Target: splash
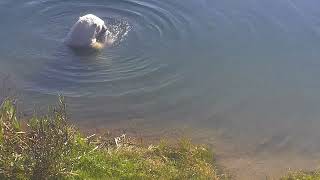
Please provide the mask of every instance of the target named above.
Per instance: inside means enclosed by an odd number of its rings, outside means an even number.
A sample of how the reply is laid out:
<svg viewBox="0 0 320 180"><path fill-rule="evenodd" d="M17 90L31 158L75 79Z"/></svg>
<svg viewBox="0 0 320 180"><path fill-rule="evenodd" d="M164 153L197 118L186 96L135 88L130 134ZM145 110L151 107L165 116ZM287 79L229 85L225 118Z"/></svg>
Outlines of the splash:
<svg viewBox="0 0 320 180"><path fill-rule="evenodd" d="M131 28L130 24L127 21L120 19L109 18L105 20L105 24L108 30L107 43L110 46L116 46L120 44L127 36Z"/></svg>

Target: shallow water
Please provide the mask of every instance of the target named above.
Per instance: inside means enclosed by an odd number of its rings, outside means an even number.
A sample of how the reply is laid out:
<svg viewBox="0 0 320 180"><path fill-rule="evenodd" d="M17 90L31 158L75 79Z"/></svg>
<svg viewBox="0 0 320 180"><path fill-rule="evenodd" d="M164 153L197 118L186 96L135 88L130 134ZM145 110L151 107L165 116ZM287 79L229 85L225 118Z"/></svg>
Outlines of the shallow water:
<svg viewBox="0 0 320 180"><path fill-rule="evenodd" d="M93 121L107 124L111 122L125 122L134 119L145 119L147 123L168 126L175 124L194 127L202 127L225 130L230 136L260 141L264 137L270 137L263 145L274 148L295 147L304 152L319 152L319 146L315 143L320 135L318 129L320 125L320 61L320 2L315 0L302 1L294 0L275 0L263 1L255 0L229 1L207 0L112 0L105 1L64 0L20 0L16 1L2 0L0 4L1 39L0 50L0 72L11 75L26 100L28 109L32 109L36 105L55 103L57 93L66 96L73 118L80 121ZM88 13L94 14L105 20L114 31L115 45L95 54L77 54L63 44L63 39L77 18Z"/></svg>

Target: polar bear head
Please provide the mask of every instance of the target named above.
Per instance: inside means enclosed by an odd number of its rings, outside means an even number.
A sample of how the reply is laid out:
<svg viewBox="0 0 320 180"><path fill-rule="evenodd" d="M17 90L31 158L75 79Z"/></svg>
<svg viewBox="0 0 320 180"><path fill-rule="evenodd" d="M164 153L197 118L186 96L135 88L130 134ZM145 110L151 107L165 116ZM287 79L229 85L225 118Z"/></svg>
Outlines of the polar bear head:
<svg viewBox="0 0 320 180"><path fill-rule="evenodd" d="M96 16L92 14L87 14L87 15L80 17L79 18L77 22L73 25L65 40L65 43L69 46L73 48L93 48L98 49L103 48L105 43L107 40L108 31L103 20Z"/></svg>

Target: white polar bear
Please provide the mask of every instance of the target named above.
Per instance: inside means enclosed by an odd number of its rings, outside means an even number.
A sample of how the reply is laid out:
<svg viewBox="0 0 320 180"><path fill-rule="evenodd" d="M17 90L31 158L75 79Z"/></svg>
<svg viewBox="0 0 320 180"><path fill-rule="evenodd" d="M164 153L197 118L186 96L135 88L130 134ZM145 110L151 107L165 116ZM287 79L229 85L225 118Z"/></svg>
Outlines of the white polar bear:
<svg viewBox="0 0 320 180"><path fill-rule="evenodd" d="M92 14L87 14L87 15L80 17L78 21L74 24L67 36L65 40L65 43L69 46L73 48L90 48L99 49L103 48L106 42L107 37L108 33L107 29L103 20L96 16Z"/></svg>

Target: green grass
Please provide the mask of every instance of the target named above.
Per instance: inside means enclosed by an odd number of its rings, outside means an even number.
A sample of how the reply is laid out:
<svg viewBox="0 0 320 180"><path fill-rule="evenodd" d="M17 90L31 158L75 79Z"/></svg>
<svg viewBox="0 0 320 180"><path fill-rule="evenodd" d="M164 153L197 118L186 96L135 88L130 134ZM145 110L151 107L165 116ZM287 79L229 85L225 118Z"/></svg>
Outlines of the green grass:
<svg viewBox="0 0 320 180"><path fill-rule="evenodd" d="M216 168L214 165L212 151L205 146L192 144L190 141L183 139L175 144L169 144L162 140L158 145L151 145L147 146L135 143L134 139L125 136L115 137L108 135L85 137L73 126L69 124L64 101L60 96L58 105L49 112L47 116L37 117L35 116L27 121L27 127L21 128L21 122L17 117L16 108L12 99L6 99L2 104L0 108L0 179L80 179L171 179L226 179L222 175L218 175Z"/></svg>
<svg viewBox="0 0 320 180"><path fill-rule="evenodd" d="M299 171L301 172L293 172L282 178L280 179L283 180L320 180L320 172L316 171L310 172L305 172Z"/></svg>

